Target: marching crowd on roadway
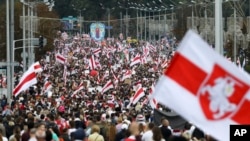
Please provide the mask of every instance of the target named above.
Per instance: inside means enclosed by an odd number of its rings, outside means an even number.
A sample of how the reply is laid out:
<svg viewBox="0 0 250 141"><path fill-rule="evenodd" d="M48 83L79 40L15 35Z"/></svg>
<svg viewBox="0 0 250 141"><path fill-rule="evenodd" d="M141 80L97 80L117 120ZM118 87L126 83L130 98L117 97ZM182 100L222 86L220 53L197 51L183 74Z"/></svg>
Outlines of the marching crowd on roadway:
<svg viewBox="0 0 250 141"><path fill-rule="evenodd" d="M59 36L54 40L54 50L48 53L38 61L41 66L43 71L36 74L37 79L37 83L28 89L13 97L12 101L8 101L5 94L1 100L0 133L0 141L96 141L200 141L210 141L214 140L196 127L188 123L185 125L185 129L181 129L177 135L175 129L171 129L168 119L162 117L160 126L154 123L153 109L166 110L167 108L148 98L152 92L155 84L163 71L167 69L172 56L174 53L173 46L177 44L174 40L164 37L160 40L154 43L145 42L139 42L135 45L122 40L122 37L99 42L94 42L84 35L77 35L70 37L65 33L58 33ZM16 85L20 82L23 72L15 73Z"/></svg>

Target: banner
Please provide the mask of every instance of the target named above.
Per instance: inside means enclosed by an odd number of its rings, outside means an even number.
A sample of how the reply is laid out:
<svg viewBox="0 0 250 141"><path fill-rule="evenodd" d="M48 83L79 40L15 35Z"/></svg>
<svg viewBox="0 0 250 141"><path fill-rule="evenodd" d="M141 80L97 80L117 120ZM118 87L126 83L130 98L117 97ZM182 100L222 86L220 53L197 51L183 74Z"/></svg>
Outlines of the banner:
<svg viewBox="0 0 250 141"><path fill-rule="evenodd" d="M96 41L102 41L104 39L105 33L105 25L101 23L92 23L90 26L90 30L91 38L95 40Z"/></svg>
<svg viewBox="0 0 250 141"><path fill-rule="evenodd" d="M184 119L179 115L173 112L167 112L161 111L157 109L154 109L154 123L156 126L160 126L161 124L161 120L162 118L166 118L169 122L170 125L172 129L180 129L178 130L184 129L184 127L187 121Z"/></svg>

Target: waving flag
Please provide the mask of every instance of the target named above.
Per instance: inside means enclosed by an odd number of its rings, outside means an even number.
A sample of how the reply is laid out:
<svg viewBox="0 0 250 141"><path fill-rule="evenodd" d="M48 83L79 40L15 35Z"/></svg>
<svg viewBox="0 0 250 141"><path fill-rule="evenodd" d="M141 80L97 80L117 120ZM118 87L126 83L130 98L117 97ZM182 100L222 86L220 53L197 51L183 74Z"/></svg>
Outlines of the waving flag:
<svg viewBox="0 0 250 141"><path fill-rule="evenodd" d="M101 48L96 48L98 49L93 50L93 54L97 56L99 56L99 53L101 53Z"/></svg>
<svg viewBox="0 0 250 141"><path fill-rule="evenodd" d="M196 34L190 30L184 38L171 63L169 68L160 79L152 96L159 102L167 106L178 113L204 131L221 141L229 141L230 133L229 128L231 124L250 124L250 115L249 111L250 103L250 77L241 71L234 65L218 54Z"/></svg>
<svg viewBox="0 0 250 141"><path fill-rule="evenodd" d="M89 57L89 65L91 70L93 70L97 67L96 64L94 56L92 55L90 59Z"/></svg>
<svg viewBox="0 0 250 141"><path fill-rule="evenodd" d="M40 72L42 71L41 66L39 68L40 63L39 65L36 61L36 63L32 64L29 68L23 75L20 80L20 81L16 87L15 87L13 91L13 95L16 96L21 92L27 89L31 86L37 83L36 72Z"/></svg>
<svg viewBox="0 0 250 141"><path fill-rule="evenodd" d="M152 109L157 109L158 108L158 104L155 98L151 99L149 97L149 103ZM150 89L150 93L148 94L152 95L154 91L154 85L152 85Z"/></svg>
<svg viewBox="0 0 250 141"><path fill-rule="evenodd" d="M113 77L115 81L114 81L116 85L118 84L119 80L115 74L114 74L113 70L111 70Z"/></svg>
<svg viewBox="0 0 250 141"><path fill-rule="evenodd" d="M149 54L149 50L148 46L144 47L143 48L143 55L147 57Z"/></svg>
<svg viewBox="0 0 250 141"><path fill-rule="evenodd" d="M129 62L129 50L128 49L124 49L123 52L125 56L127 62L128 60Z"/></svg>
<svg viewBox="0 0 250 141"><path fill-rule="evenodd" d="M83 89L84 89L84 84L82 83L84 82L80 83L78 87L76 89L71 96L72 97L74 97L77 93Z"/></svg>
<svg viewBox="0 0 250 141"><path fill-rule="evenodd" d="M146 47L149 48L150 51L152 52L156 52L157 50L157 48L151 44L149 43L147 43Z"/></svg>
<svg viewBox="0 0 250 141"><path fill-rule="evenodd" d="M113 84L111 80L109 80L103 87L101 92L102 94L109 90L109 89L114 88Z"/></svg>
<svg viewBox="0 0 250 141"><path fill-rule="evenodd" d="M132 73L132 71L131 70L127 70L124 75L123 74L122 81L124 81L126 79L131 77Z"/></svg>
<svg viewBox="0 0 250 141"><path fill-rule="evenodd" d="M50 91L48 90L52 89L52 86L50 82L48 81L47 80L44 84L44 88L43 88L45 92Z"/></svg>
<svg viewBox="0 0 250 141"><path fill-rule="evenodd" d="M166 68L169 64L169 61L166 59L161 65L162 68Z"/></svg>
<svg viewBox="0 0 250 141"><path fill-rule="evenodd" d="M65 64L66 63L66 59L63 55L59 54L56 54L55 57L56 61L62 64Z"/></svg>
<svg viewBox="0 0 250 141"><path fill-rule="evenodd" d="M140 87L133 96L130 102L133 104L136 104L144 95L145 97L145 95L144 91L142 87Z"/></svg>
<svg viewBox="0 0 250 141"><path fill-rule="evenodd" d="M43 70L39 62L35 62L32 67L34 67L35 74L36 73L38 73L43 71Z"/></svg>
<svg viewBox="0 0 250 141"><path fill-rule="evenodd" d="M140 54L137 54L131 61L130 67L131 67L136 64L141 63L141 58Z"/></svg>

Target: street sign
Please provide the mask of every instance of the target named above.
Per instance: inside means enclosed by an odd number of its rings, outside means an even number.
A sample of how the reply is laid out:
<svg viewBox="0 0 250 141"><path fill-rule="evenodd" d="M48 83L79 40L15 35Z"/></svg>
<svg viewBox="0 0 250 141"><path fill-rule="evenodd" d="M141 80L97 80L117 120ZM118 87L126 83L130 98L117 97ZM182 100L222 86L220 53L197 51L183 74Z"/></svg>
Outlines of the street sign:
<svg viewBox="0 0 250 141"><path fill-rule="evenodd" d="M105 29L113 29L113 27L111 26L105 26Z"/></svg>

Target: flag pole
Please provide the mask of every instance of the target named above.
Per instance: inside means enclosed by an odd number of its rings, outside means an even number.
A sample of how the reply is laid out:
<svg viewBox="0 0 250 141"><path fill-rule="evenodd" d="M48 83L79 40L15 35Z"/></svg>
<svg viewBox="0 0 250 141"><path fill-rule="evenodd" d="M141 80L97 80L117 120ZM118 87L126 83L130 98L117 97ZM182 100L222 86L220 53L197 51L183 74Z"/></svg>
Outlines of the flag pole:
<svg viewBox="0 0 250 141"><path fill-rule="evenodd" d="M215 0L215 48L216 52L221 53L219 54L223 55L223 30L222 19L223 21L222 16L222 0Z"/></svg>

